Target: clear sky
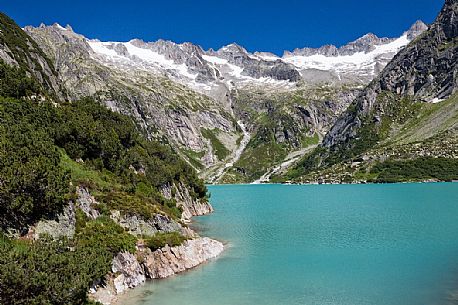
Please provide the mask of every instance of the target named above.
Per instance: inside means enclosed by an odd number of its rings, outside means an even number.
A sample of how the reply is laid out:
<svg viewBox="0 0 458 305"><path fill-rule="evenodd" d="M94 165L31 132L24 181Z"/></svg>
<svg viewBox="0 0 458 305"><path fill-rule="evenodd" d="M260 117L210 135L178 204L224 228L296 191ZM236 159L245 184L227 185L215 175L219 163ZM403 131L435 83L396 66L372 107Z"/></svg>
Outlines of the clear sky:
<svg viewBox="0 0 458 305"><path fill-rule="evenodd" d="M380 36L397 37L418 19L431 24L445 1L441 0L247 0L150 0L113 0L109 1L89 0L0 0L0 10L14 19L20 26L59 23L63 25L70 24L75 31L91 38L97 38L103 41L127 41L134 38L138 38L148 41L154 41L161 38L179 42L189 41L200 45L205 49L212 48L217 49L234 41L252 51L269 51L280 55L285 50L291 50L297 47L316 47L326 44L342 45L359 37L368 32L372 32Z"/></svg>

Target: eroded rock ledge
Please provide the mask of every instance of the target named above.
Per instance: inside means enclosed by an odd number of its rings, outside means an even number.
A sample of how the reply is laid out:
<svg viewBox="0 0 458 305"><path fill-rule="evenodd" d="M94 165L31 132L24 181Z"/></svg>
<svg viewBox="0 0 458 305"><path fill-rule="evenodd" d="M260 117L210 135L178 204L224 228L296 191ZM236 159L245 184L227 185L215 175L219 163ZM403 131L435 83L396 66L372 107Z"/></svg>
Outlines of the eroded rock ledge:
<svg viewBox="0 0 458 305"><path fill-rule="evenodd" d="M164 185L161 190L163 196L168 199L175 199L177 202L177 206L182 207L182 215L181 219L185 222L189 222L193 216L199 216L209 214L213 212L213 209L211 205L208 201L203 201L199 199L193 199L185 185L181 184L177 185L173 184L174 185Z"/></svg>
<svg viewBox="0 0 458 305"><path fill-rule="evenodd" d="M90 292L90 298L105 305L113 304L117 300L117 296L125 292L130 288L134 288L144 283L148 279L155 279L166 278L195 267L209 260L218 256L225 249L221 242L205 237L200 237L195 239L185 241L182 245L174 247L166 246L153 252L150 249L140 246L138 251L135 255L130 253L120 253L113 259L112 268L112 274L109 275L105 285L94 285Z"/></svg>

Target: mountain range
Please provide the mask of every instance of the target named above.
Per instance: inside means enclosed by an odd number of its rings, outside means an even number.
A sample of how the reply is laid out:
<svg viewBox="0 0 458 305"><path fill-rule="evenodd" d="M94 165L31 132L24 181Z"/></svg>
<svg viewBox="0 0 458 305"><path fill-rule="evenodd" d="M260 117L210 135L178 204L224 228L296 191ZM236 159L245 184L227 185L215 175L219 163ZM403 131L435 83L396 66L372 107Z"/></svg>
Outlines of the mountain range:
<svg viewBox="0 0 458 305"><path fill-rule="evenodd" d="M58 23L51 26L25 27L24 31L34 40L50 59L56 68L58 81L65 89L66 99L75 100L88 96L94 97L112 109L134 117L150 138L166 137L178 152L209 182L252 182L258 180L268 180L269 172L282 163L289 165L295 162L320 142L342 112L346 109L362 88L372 80L401 49L428 28L423 22L418 21L398 38L380 38L373 34L368 34L342 47L326 46L316 49L304 48L285 53L280 57L264 52L251 53L234 43L217 50L204 50L199 46L189 43L178 44L168 41L145 42L136 38L128 42L103 42L85 37L74 32L71 26L62 27Z"/></svg>
<svg viewBox="0 0 458 305"><path fill-rule="evenodd" d="M458 0L447 0L434 23L428 26L419 21L397 38L381 38L368 34L342 47L329 46L297 49L280 57L266 52L250 52L234 43L217 50L205 50L191 43L176 44L169 41L146 42L136 39L126 42L103 42L75 33L71 27L58 25L21 28L5 14L0 13L0 216L0 304L112 304L118 295L145 282L147 278L164 278L193 267L220 254L225 246L218 241L200 237L187 224L193 216L208 214L213 211L203 179L209 183L343 183L445 181L458 181Z"/></svg>
<svg viewBox="0 0 458 305"><path fill-rule="evenodd" d="M380 38L370 33L341 47L329 45L318 48L298 48L291 52L285 51L282 57L266 52L250 52L235 43L225 46L218 50L206 50L191 43L178 44L168 41L145 42L136 38L128 42L103 42L75 33L69 25L63 27L57 23L51 26L27 27L23 29L55 68L55 75L47 69L41 72L49 81L48 85L56 96L72 101L91 96L113 110L134 117L138 125L149 138L166 139L174 148L209 183L265 182L275 175L276 181L297 180L296 173L280 177L300 161L308 164L317 146L337 151L338 141L347 143L340 150L353 152L336 157L339 162L363 152L348 145L362 125L357 114L357 123L350 122L349 110L365 108L355 102L370 94L371 98L389 92L395 95L406 96L432 103L446 99L453 94L456 86L453 82L445 91L438 92L425 89L415 92L421 76L422 82L436 84L437 78L431 73L425 75L428 66L438 67L433 52L448 51L453 55L455 39L452 31L451 41L428 50L430 58L417 50L426 35L432 40L430 32L438 28L443 12L430 28L419 20L397 38ZM403 68L406 62L419 62L423 65L408 71L410 85L398 86L391 82L406 82ZM453 57L451 62L446 62L444 76L454 72ZM6 63L14 61L5 48L0 56ZM382 120L384 113L382 109L372 120L376 123ZM303 173L321 168L315 164L309 169L292 171ZM455 11L454 4L447 2L448 10ZM319 174L306 181L319 181ZM442 77L444 82L450 83L450 79ZM398 59L403 54L407 54L405 59Z"/></svg>

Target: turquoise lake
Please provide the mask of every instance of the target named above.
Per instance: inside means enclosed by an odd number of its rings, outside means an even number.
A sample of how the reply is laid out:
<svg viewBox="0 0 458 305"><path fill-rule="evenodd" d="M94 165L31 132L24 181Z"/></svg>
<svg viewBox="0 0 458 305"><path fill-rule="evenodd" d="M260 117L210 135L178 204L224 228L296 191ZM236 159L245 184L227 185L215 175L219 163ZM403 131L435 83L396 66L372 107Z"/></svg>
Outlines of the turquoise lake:
<svg viewBox="0 0 458 305"><path fill-rule="evenodd" d="M435 305L448 304L449 293L458 288L458 183L438 183L434 184L351 185L308 185L300 186L278 185L244 185L210 186L211 198L216 213L195 219L194 227L203 235L218 239L226 243L226 249L222 256L193 270L166 280L152 281L130 293L125 302L134 304L163 305L352 305Z"/></svg>

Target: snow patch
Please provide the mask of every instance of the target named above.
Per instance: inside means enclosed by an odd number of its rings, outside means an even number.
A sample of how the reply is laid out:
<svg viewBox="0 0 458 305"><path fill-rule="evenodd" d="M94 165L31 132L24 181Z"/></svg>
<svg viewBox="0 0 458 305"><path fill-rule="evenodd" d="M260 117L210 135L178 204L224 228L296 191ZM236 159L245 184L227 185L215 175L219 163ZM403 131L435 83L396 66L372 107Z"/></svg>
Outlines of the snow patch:
<svg viewBox="0 0 458 305"><path fill-rule="evenodd" d="M367 53L363 52L359 52L352 55L338 56L313 55L309 56L293 55L286 55L281 59L284 61L292 64L299 68L306 69L333 70L339 72L344 72L358 69L371 68L375 68L375 59L379 56L388 53L396 53L410 42L406 34L387 44L375 46L374 50Z"/></svg>
<svg viewBox="0 0 458 305"><path fill-rule="evenodd" d="M163 55L156 52L150 49L138 47L132 44L132 41L126 43L110 42L101 42L97 40L89 40L88 43L92 50L96 53L103 56L110 61L123 61L137 68L144 68L150 66L167 70L172 70L183 76L192 80L196 80L197 74L189 73L187 66L184 64L177 64L172 60L168 59ZM121 44L126 47L129 55L124 56L117 53L113 48L117 44Z"/></svg>

